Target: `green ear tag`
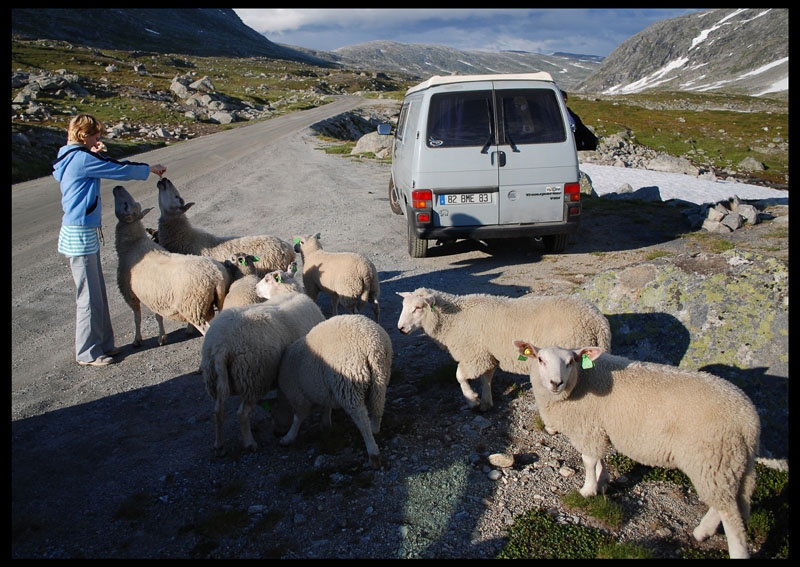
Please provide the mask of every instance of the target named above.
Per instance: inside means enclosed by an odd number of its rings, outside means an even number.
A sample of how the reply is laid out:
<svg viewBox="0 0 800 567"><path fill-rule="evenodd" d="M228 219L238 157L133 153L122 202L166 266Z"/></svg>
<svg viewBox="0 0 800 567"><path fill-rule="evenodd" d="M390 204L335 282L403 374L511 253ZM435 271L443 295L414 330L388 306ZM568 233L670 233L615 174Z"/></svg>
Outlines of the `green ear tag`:
<svg viewBox="0 0 800 567"><path fill-rule="evenodd" d="M526 361L527 359L527 357L521 354L518 356L518 360L521 361Z"/></svg>
<svg viewBox="0 0 800 567"><path fill-rule="evenodd" d="M587 354L583 354L582 359L581 365L582 369L589 369L594 367L593 361L591 360Z"/></svg>
<svg viewBox="0 0 800 567"><path fill-rule="evenodd" d="M295 245L296 244L299 244L301 239L298 237L294 237L293 241Z"/></svg>

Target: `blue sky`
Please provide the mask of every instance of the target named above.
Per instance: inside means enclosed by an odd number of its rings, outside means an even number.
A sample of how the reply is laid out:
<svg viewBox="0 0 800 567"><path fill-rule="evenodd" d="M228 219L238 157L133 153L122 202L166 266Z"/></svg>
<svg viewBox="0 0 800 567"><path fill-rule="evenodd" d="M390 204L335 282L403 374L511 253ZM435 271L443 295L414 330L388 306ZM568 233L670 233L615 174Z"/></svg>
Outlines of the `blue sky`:
<svg viewBox="0 0 800 567"><path fill-rule="evenodd" d="M249 9L233 9L244 23L273 42L326 51L375 40L444 45L460 50L498 51L505 50L519 50L550 55L556 51L590 55L607 56L624 41L658 21L682 16L700 10L684 8L662 9L391 9L346 8L330 9Z"/></svg>

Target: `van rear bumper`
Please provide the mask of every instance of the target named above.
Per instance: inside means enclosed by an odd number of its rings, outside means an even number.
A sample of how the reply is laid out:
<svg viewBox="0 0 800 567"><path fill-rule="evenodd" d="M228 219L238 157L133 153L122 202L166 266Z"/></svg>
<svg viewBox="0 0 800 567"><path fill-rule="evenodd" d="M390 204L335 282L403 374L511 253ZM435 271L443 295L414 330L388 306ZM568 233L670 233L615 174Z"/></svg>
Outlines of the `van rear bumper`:
<svg viewBox="0 0 800 567"><path fill-rule="evenodd" d="M455 239L470 239L477 240L503 238L537 237L562 234L573 234L578 231L580 224L580 216L565 223L561 222L553 223L538 223L534 225L519 224L468 226L442 227L424 227L414 226L413 229L419 239L427 240L440 239L444 240Z"/></svg>

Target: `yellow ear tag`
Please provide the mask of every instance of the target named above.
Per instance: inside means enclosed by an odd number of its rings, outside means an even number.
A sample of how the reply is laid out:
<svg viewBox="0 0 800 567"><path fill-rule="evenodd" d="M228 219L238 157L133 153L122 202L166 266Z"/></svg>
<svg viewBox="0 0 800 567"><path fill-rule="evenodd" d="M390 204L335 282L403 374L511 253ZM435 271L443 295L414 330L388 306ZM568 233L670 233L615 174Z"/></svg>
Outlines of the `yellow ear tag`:
<svg viewBox="0 0 800 567"><path fill-rule="evenodd" d="M531 349L526 347L523 353L525 355L530 355L532 353Z"/></svg>
<svg viewBox="0 0 800 567"><path fill-rule="evenodd" d="M582 369L589 369L594 367L593 361L591 360L587 354L583 354L582 359L581 365Z"/></svg>

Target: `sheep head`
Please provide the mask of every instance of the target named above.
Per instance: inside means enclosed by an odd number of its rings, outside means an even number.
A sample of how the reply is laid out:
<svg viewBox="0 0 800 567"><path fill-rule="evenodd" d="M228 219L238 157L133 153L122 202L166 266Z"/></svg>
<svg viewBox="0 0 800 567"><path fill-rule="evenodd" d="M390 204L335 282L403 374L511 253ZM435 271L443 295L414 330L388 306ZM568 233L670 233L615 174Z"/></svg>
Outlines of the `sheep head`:
<svg viewBox="0 0 800 567"><path fill-rule="evenodd" d="M317 233L314 235L309 235L302 237L294 237L293 241L294 243L294 252L302 254L322 249L322 246L320 242L321 233Z"/></svg>
<svg viewBox="0 0 800 567"><path fill-rule="evenodd" d="M414 292L395 292L403 298L402 310L397 325L400 332L404 334L409 334L418 329L423 328L423 322L428 312L436 309L436 299L434 295L430 293L422 293L418 290Z"/></svg>
<svg viewBox="0 0 800 567"><path fill-rule="evenodd" d="M119 185L114 187L112 191L115 201L115 214L118 220L123 223L128 224L141 220L144 216L152 210L153 207L142 209L141 204L135 201L131 194L126 190L124 186Z"/></svg>
<svg viewBox="0 0 800 567"><path fill-rule="evenodd" d="M585 347L577 349L565 349L558 347L539 348L525 341L515 339L512 344L519 354L519 360L532 359L530 373L531 386L536 388L537 384L556 397L567 398L577 383L580 371L594 367L593 362L603 353L602 349L595 347Z"/></svg>
<svg viewBox="0 0 800 567"><path fill-rule="evenodd" d="M167 177L163 177L156 183L159 190L159 207L163 216L168 217L174 217L182 215L191 207L196 203L192 202L186 203L172 182Z"/></svg>

